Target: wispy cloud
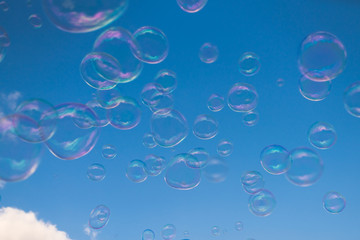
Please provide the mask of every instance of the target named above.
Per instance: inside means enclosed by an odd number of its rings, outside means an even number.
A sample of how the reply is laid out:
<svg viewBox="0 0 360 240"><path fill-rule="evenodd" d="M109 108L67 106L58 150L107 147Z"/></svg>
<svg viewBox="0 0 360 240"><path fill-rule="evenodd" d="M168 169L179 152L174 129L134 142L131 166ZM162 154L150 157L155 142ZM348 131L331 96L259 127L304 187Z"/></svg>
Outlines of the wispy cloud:
<svg viewBox="0 0 360 240"><path fill-rule="evenodd" d="M97 238L97 236L99 232L96 231L90 228L90 227L86 225L85 224L84 229L85 234L89 236L90 238L90 240L96 240Z"/></svg>

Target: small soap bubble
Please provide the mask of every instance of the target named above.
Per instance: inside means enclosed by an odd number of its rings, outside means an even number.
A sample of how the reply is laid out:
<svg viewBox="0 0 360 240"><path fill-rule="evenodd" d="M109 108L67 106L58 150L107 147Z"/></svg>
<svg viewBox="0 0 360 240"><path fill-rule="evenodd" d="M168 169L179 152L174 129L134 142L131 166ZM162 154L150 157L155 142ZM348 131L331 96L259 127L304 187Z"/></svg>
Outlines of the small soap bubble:
<svg viewBox="0 0 360 240"><path fill-rule="evenodd" d="M156 143L154 139L153 134L149 133L145 133L143 137L143 141L142 142L144 147L148 148L152 148L156 147L157 144Z"/></svg>
<svg viewBox="0 0 360 240"><path fill-rule="evenodd" d="M88 178L93 181L102 181L105 177L106 171L104 166L100 164L96 163L94 164L93 164L88 167L87 174Z"/></svg>
<svg viewBox="0 0 360 240"><path fill-rule="evenodd" d="M220 227L216 226L213 226L211 229L211 233L212 235L218 237L216 236L220 236L221 232L221 231Z"/></svg>
<svg viewBox="0 0 360 240"><path fill-rule="evenodd" d="M102 228L108 223L110 215L110 209L104 205L99 205L93 209L90 214L89 221L89 226L94 229L100 229Z"/></svg>
<svg viewBox="0 0 360 240"><path fill-rule="evenodd" d="M311 101L319 101L323 100L330 94L332 85L332 81L319 82L311 80L304 76L300 79L299 84L299 90L302 96L307 99Z"/></svg>
<svg viewBox="0 0 360 240"><path fill-rule="evenodd" d="M290 158L288 157L289 153L283 146L279 145L269 145L263 149L260 155L260 160L261 164L265 170L271 174L277 175L285 173L289 169L291 165Z"/></svg>
<svg viewBox="0 0 360 240"><path fill-rule="evenodd" d="M308 131L308 138L310 143L315 147L319 149L327 149L333 146L335 143L337 139L337 135L335 130L333 126L329 123L325 122L315 122L315 123L311 125Z"/></svg>
<svg viewBox="0 0 360 240"><path fill-rule="evenodd" d="M203 168L203 173L206 179L211 182L216 183L222 182L225 181L229 170L228 166L225 160L221 158L215 157L211 157L208 162L206 166L206 167Z"/></svg>
<svg viewBox="0 0 360 240"><path fill-rule="evenodd" d="M252 111L245 112L242 117L243 124L246 126L250 127L254 126L258 123L259 119L259 115L257 111L252 110Z"/></svg>
<svg viewBox="0 0 360 240"><path fill-rule="evenodd" d="M198 115L195 120L193 126L193 132L195 136L201 139L207 140L213 138L217 135L218 131L218 121L212 117L208 115L204 114L200 115Z"/></svg>
<svg viewBox="0 0 360 240"><path fill-rule="evenodd" d="M177 0L177 2L180 8L184 11L190 13L194 13L199 11L204 8L205 4L206 5L208 0Z"/></svg>
<svg viewBox="0 0 360 240"><path fill-rule="evenodd" d="M330 192L326 193L323 199L323 205L324 209L330 213L335 214L337 214L343 211L346 205L346 201L344 197L340 194L337 192Z"/></svg>
<svg viewBox="0 0 360 240"><path fill-rule="evenodd" d="M150 229L145 229L142 234L142 240L154 240L155 238L155 233Z"/></svg>
<svg viewBox="0 0 360 240"><path fill-rule="evenodd" d="M202 62L207 63L209 64L214 62L217 60L219 52L217 46L211 43L204 43L201 47L199 51L199 57Z"/></svg>
<svg viewBox="0 0 360 240"><path fill-rule="evenodd" d="M285 80L282 78L278 78L276 81L277 86L279 87L283 87L285 83Z"/></svg>
<svg viewBox="0 0 360 240"><path fill-rule="evenodd" d="M224 97L221 96L217 94L212 94L209 98L207 104L208 107L211 111L216 112L220 111L224 108L225 104Z"/></svg>
<svg viewBox="0 0 360 240"><path fill-rule="evenodd" d="M276 200L274 196L270 191L266 190L262 190L251 196L249 198L248 205L250 212L257 216L261 216L264 217L270 215L273 211L276 206Z"/></svg>
<svg viewBox="0 0 360 240"><path fill-rule="evenodd" d="M164 226L161 231L161 235L164 240L171 240L175 238L176 234L176 227L172 224L168 224Z"/></svg>
<svg viewBox="0 0 360 240"><path fill-rule="evenodd" d="M263 189L265 184L263 177L260 172L254 171L247 171L249 172L245 172L241 177L241 181L244 191L249 194L255 194Z"/></svg>
<svg viewBox="0 0 360 240"><path fill-rule="evenodd" d="M166 93L168 94L172 92L176 89L177 85L177 82L176 73L170 70L163 69L158 72L154 80L155 85L158 91L162 93Z"/></svg>
<svg viewBox="0 0 360 240"><path fill-rule="evenodd" d="M195 157L196 159L197 160L193 163L195 164L191 164L190 167L198 168L202 168L205 167L208 162L210 158L210 157L209 153L203 148L199 147L197 148L191 149L188 153ZM187 163L188 165L189 167L189 163Z"/></svg>
<svg viewBox="0 0 360 240"><path fill-rule="evenodd" d="M147 84L143 87L141 94L141 98L142 102L145 106L149 107L153 106L157 104L155 97L156 95L160 94L160 93L156 84L152 82Z"/></svg>
<svg viewBox="0 0 360 240"><path fill-rule="evenodd" d="M41 28L43 23L41 18L36 14L33 14L29 16L28 20L31 25L36 29Z"/></svg>
<svg viewBox="0 0 360 240"><path fill-rule="evenodd" d="M239 67L239 71L245 76L252 76L256 74L260 69L260 63L259 58L255 53L249 52L245 52L247 53L242 54L238 61Z"/></svg>
<svg viewBox="0 0 360 240"><path fill-rule="evenodd" d="M97 100L93 99L86 103L87 108L88 107L97 115L98 119L98 123L97 127L104 127L108 125L109 124L109 120L107 118L107 113L106 109L101 106L98 102Z"/></svg>
<svg viewBox="0 0 360 240"><path fill-rule="evenodd" d="M128 165L126 172L126 174L127 178L133 182L138 183L144 182L147 179L148 175L145 169L145 165L143 161L139 160L132 160Z"/></svg>
<svg viewBox="0 0 360 240"><path fill-rule="evenodd" d="M166 167L166 163L164 158L162 157L151 154L150 154L146 156L144 160L145 168L146 171L149 176L156 176L160 175L165 168Z"/></svg>
<svg viewBox="0 0 360 240"><path fill-rule="evenodd" d="M238 220L235 224L235 230L238 231L242 231L243 229L243 222L239 221Z"/></svg>
<svg viewBox="0 0 360 240"><path fill-rule="evenodd" d="M154 94L151 100L152 105L150 106L149 106L151 111L154 112L165 109L172 109L174 104L174 101L172 95L168 94L164 94L159 92L155 94Z"/></svg>
<svg viewBox="0 0 360 240"><path fill-rule="evenodd" d="M118 129L125 130L133 129L134 128L140 123L141 117L141 110L139 106L139 105L135 99L128 97L122 97L119 101L118 105L115 108L109 109L108 108L107 117L109 121L112 126Z"/></svg>
<svg viewBox="0 0 360 240"><path fill-rule="evenodd" d="M256 90L252 85L245 83L237 83L232 86L228 93L228 100L227 98L229 108L236 112L247 112L252 110L255 109L258 103L258 94Z"/></svg>
<svg viewBox="0 0 360 240"><path fill-rule="evenodd" d="M231 142L227 140L221 140L218 145L217 147L217 151L220 156L225 157L231 155L231 154L233 151L233 146L232 142Z"/></svg>
<svg viewBox="0 0 360 240"><path fill-rule="evenodd" d="M353 116L356 117L360 118L360 82L356 82L347 87L347 88L344 93L344 105L347 112Z"/></svg>
<svg viewBox="0 0 360 240"><path fill-rule="evenodd" d="M7 2L5 1L1 1L0 4L0 8L5 12L9 10L9 6Z"/></svg>
<svg viewBox="0 0 360 240"><path fill-rule="evenodd" d="M117 154L116 149L114 146L110 145L104 145L102 148L102 156L107 159L111 159L115 158Z"/></svg>

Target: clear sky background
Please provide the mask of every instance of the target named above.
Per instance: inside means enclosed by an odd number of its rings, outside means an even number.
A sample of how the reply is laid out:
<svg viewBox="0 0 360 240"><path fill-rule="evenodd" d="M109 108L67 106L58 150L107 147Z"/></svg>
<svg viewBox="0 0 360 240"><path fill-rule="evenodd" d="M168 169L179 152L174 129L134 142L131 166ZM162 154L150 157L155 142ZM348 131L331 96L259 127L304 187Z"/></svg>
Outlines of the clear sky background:
<svg viewBox="0 0 360 240"><path fill-rule="evenodd" d="M121 92L140 101L140 93L143 86L152 81L158 71L165 68L175 71L178 77L178 86L174 93L175 109L182 111L190 127L198 114L209 114L219 121L219 134L209 141L197 139L190 131L187 138L173 149L156 148L147 150L142 144L142 135L149 131L151 112L142 104L142 118L140 124L132 130L122 131L109 126L103 128L97 144L89 154L77 160L67 161L58 159L45 149L40 166L30 178L22 182L7 184L0 191L3 205L37 213L38 218L51 222L75 240L91 239L84 232L90 212L97 205L104 204L112 210L109 223L96 237L100 240L125 239L140 240L143 229L151 228L159 240L162 226L171 223L177 227L177 239L184 239L183 232L188 231L192 240L216 239L225 240L253 238L259 240L313 240L318 239L337 240L341 239L356 240L360 238L360 195L359 188L360 150L360 120L347 113L343 105L343 93L348 85L360 79L360 2L350 0L224 0L209 0L204 9L193 15L182 11L174 0L130 0L129 7L125 14L109 26L121 26L132 32L143 26L154 26L159 28L167 35L170 47L169 55L165 61L156 65L145 65L142 73L135 81L119 86ZM95 91L82 80L78 69L82 58L91 51L95 39L104 29L89 33L80 34L66 33L56 28L47 18L43 11L40 0L33 0L33 6L28 8L25 0L9 1L9 11L0 13L0 24L8 33L12 43L4 60L0 65L0 93L7 95L15 91L21 92L21 100L32 98L43 98L55 105L66 102L87 103ZM167 186L162 175L148 178L144 183L136 184L126 178L125 171L129 161L143 158L148 154L164 155L168 161L175 154L186 152L195 147L204 147L214 156L218 142L225 138L234 143L234 151L226 160L229 166L229 171L226 181L216 184L202 180L198 187L189 191L178 191ZM325 169L322 177L315 185L305 188L297 187L288 182L283 175L273 176L263 170L259 160L261 150L267 145L280 144L289 150L301 146L312 147L307 140L307 130L314 121L327 121L335 127L338 137L336 144L328 150L316 150L324 161ZM328 98L320 102L311 102L300 95L298 88L299 72L297 66L298 49L301 42L307 35L317 31L329 31L340 38L347 49L348 59L344 72L333 81L332 91ZM224 96L235 82L246 82L255 86L259 94L259 123L253 127L247 127L242 124L242 114L233 112L227 107L215 114L206 107L208 97L215 92ZM277 200L277 207L269 217L257 217L250 213L247 206L248 196L241 188L240 175L247 170L256 170L262 173L266 182L266 188L273 192ZM255 52L260 57L261 69L255 76L245 77L239 73L237 62L241 54L248 51ZM344 211L337 215L330 214L322 208L322 198L327 191L338 191L347 199L347 205ZM212 42L219 47L219 58L214 64L204 64L198 57L199 47L206 42ZM101 182L92 182L86 177L87 166L96 162L103 164L107 170L106 178ZM117 157L111 160L102 158L101 149L104 144L114 145L117 149ZM35 30L26 19L35 12L43 19L43 27ZM212 236L210 230L215 224L227 232L217 237ZM244 222L244 230L240 232L234 230L235 221ZM282 77L285 81L284 87L278 87L275 81ZM6 107L7 103L3 98L2 105Z"/></svg>

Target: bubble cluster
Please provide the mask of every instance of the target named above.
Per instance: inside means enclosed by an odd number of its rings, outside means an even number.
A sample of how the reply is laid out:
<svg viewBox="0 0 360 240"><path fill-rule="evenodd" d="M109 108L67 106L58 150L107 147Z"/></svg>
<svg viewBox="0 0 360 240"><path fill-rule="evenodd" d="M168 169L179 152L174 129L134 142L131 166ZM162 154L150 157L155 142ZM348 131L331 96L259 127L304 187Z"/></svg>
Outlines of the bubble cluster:
<svg viewBox="0 0 360 240"><path fill-rule="evenodd" d="M128 97L122 97L119 101L118 105L114 108L108 110L107 115L107 117L109 121L112 126L118 129L124 130L128 130L133 128L137 126L140 122L141 118L141 111L139 105L135 99Z"/></svg>
<svg viewBox="0 0 360 240"><path fill-rule="evenodd" d="M217 46L211 43L204 43L201 47L199 51L199 57L202 62L207 63L209 64L214 62L217 60L219 52Z"/></svg>
<svg viewBox="0 0 360 240"><path fill-rule="evenodd" d="M200 115L198 115L195 120L193 126L193 132L196 137L206 140L215 137L218 132L218 121L212 117L208 115L204 114Z"/></svg>
<svg viewBox="0 0 360 240"><path fill-rule="evenodd" d="M347 88L344 93L344 105L347 112L353 116L356 117L360 118L360 82L356 82L347 87Z"/></svg>
<svg viewBox="0 0 360 240"><path fill-rule="evenodd" d="M218 143L217 150L218 154L223 157L230 156L233 151L233 146L232 142L231 142L227 140L222 140Z"/></svg>
<svg viewBox="0 0 360 240"><path fill-rule="evenodd" d="M110 209L104 205L99 205L93 209L90 214L89 221L89 226L94 229L100 229L104 227L108 223L110 215Z"/></svg>
<svg viewBox="0 0 360 240"><path fill-rule="evenodd" d="M102 148L102 156L107 159L111 159L115 158L117 154L116 149L114 146L110 145L104 145Z"/></svg>
<svg viewBox="0 0 360 240"><path fill-rule="evenodd" d="M288 157L289 153L283 146L279 145L269 145L263 149L260 155L260 161L262 166L265 170L271 174L277 175L285 173L289 169L291 165L290 158Z"/></svg>
<svg viewBox="0 0 360 240"><path fill-rule="evenodd" d="M149 176L156 176L160 175L163 170L165 169L166 165L165 159L162 157L151 154L150 154L146 156L144 160L145 168L146 171Z"/></svg>
<svg viewBox="0 0 360 240"><path fill-rule="evenodd" d="M319 149L327 149L333 146L335 143L337 139L337 135L335 130L333 126L329 123L325 122L315 122L315 123L311 125L308 131L308 138L310 143L315 147Z"/></svg>
<svg viewBox="0 0 360 240"><path fill-rule="evenodd" d="M343 211L346 205L346 201L344 197L340 194L337 192L327 192L323 198L323 205L324 209L330 213L335 214L337 214Z"/></svg>
<svg viewBox="0 0 360 240"><path fill-rule="evenodd" d="M259 119L259 115L257 111L252 110L252 111L245 112L242 117L242 121L244 125L250 127L254 126L258 123Z"/></svg>
<svg viewBox="0 0 360 240"><path fill-rule="evenodd" d="M232 86L228 93L228 97L227 101L230 108L232 110L236 112L247 112L252 110L255 109L258 103L258 94L256 90L252 85L245 83L237 83Z"/></svg>
<svg viewBox="0 0 360 240"><path fill-rule="evenodd" d="M265 184L263 177L260 172L254 171L247 171L249 172L245 172L241 177L241 182L244 190L249 194L255 194L263 189Z"/></svg>
<svg viewBox="0 0 360 240"><path fill-rule="evenodd" d="M177 85L177 82L176 73L170 70L163 69L158 72L154 80L155 85L157 90L162 93L166 93L168 94L172 92L176 89Z"/></svg>
<svg viewBox="0 0 360 240"><path fill-rule="evenodd" d="M176 236L176 227L172 224L168 224L164 226L163 227L161 231L161 235L164 240L171 240L175 238Z"/></svg>
<svg viewBox="0 0 360 240"><path fill-rule="evenodd" d="M216 112L221 111L224 107L225 106L224 97L221 96L217 94L212 94L209 98L207 104L208 107L210 111Z"/></svg>
<svg viewBox="0 0 360 240"><path fill-rule="evenodd" d="M273 211L276 206L276 200L274 196L270 191L266 190L262 190L251 196L250 195L248 203L249 209L254 215L264 217L270 215Z"/></svg>
<svg viewBox="0 0 360 240"><path fill-rule="evenodd" d="M311 80L304 76L300 79L299 84L299 90L302 96L307 99L311 101L319 101L323 100L329 95L331 91L332 83L331 81L319 82Z"/></svg>
<svg viewBox="0 0 360 240"><path fill-rule="evenodd" d="M154 240L155 238L155 233L150 229L145 229L142 234L142 240Z"/></svg>
<svg viewBox="0 0 360 240"><path fill-rule="evenodd" d="M93 181L102 181L105 177L106 171L104 166L100 164L96 163L93 164L92 164L88 167L87 174L88 178Z"/></svg>
<svg viewBox="0 0 360 240"><path fill-rule="evenodd" d="M143 161L139 160L132 160L128 165L126 172L126 174L127 178L133 182L138 183L144 182L147 179L148 175L145 169L145 165Z"/></svg>
<svg viewBox="0 0 360 240"><path fill-rule="evenodd" d="M188 153L192 155L192 156L196 158L196 161L193 162L190 167L201 168L205 167L207 164L210 158L210 157L209 153L203 148L199 147L198 148L194 148L189 151Z"/></svg>
<svg viewBox="0 0 360 240"><path fill-rule="evenodd" d="M260 63L259 58L255 53L249 52L245 52L247 53L242 54L238 61L239 69L240 73L244 75L245 76L252 76L259 72L260 68Z"/></svg>
<svg viewBox="0 0 360 240"><path fill-rule="evenodd" d="M36 14L33 14L29 16L28 20L31 25L36 29L41 28L43 23L41 18Z"/></svg>
<svg viewBox="0 0 360 240"><path fill-rule="evenodd" d="M221 158L215 157L211 157L208 161L206 165L203 169L203 174L208 181L215 183L217 183L225 181L228 173L229 168L225 160Z"/></svg>
<svg viewBox="0 0 360 240"><path fill-rule="evenodd" d="M177 0L177 2L180 8L184 11L190 13L194 13L199 11L204 8L205 4L206 5L208 0Z"/></svg>

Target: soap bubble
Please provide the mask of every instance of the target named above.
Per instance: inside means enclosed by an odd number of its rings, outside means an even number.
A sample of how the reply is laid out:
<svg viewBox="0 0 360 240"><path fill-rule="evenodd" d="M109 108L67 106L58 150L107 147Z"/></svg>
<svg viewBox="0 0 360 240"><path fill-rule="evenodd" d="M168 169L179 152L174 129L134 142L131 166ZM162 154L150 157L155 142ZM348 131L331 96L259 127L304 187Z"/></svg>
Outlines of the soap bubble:
<svg viewBox="0 0 360 240"><path fill-rule="evenodd" d="M154 139L153 134L149 133L145 133L143 137L143 141L142 142L144 146L144 147L148 148L152 148L156 147L156 143Z"/></svg>
<svg viewBox="0 0 360 240"><path fill-rule="evenodd" d="M239 221L238 220L235 224L235 230L238 231L242 231L243 229L243 222Z"/></svg>
<svg viewBox="0 0 360 240"><path fill-rule="evenodd" d="M177 2L180 8L186 12L190 13L194 13L199 11L204 8L204 7L207 3L208 0L177 0Z"/></svg>
<svg viewBox="0 0 360 240"><path fill-rule="evenodd" d="M347 112L353 116L360 118L360 82L356 82L352 84L345 90L344 95L344 105Z"/></svg>
<svg viewBox="0 0 360 240"><path fill-rule="evenodd" d="M315 147L319 149L327 149L334 145L337 139L337 135L334 128L330 123L324 122L315 122L315 123L311 125L308 131L308 138L310 143Z"/></svg>
<svg viewBox="0 0 360 240"><path fill-rule="evenodd" d="M0 4L1 9L5 12L9 10L9 6L7 2L5 1L1 1Z"/></svg>
<svg viewBox="0 0 360 240"><path fill-rule="evenodd" d="M254 215L264 217L270 215L273 211L276 205L276 200L274 196L270 191L266 190L262 190L255 194L250 196L249 199L248 203L249 209Z"/></svg>
<svg viewBox="0 0 360 240"><path fill-rule="evenodd" d="M245 52L247 53L242 54L238 61L239 67L239 71L245 76L252 76L256 74L260 69L260 63L259 58L255 53L249 52Z"/></svg>
<svg viewBox="0 0 360 240"><path fill-rule="evenodd" d="M285 83L285 80L282 78L278 78L276 81L277 86L279 87L283 87Z"/></svg>
<svg viewBox="0 0 360 240"><path fill-rule="evenodd" d="M161 231L161 235L164 240L171 240L175 238L176 234L176 227L172 224L168 224L164 226Z"/></svg>
<svg viewBox="0 0 360 240"><path fill-rule="evenodd" d="M319 82L311 80L304 76L300 79L299 84L299 90L302 96L307 99L311 101L320 101L325 99L330 93L332 85L332 81Z"/></svg>
<svg viewBox="0 0 360 240"><path fill-rule="evenodd" d="M105 177L106 171L104 166L100 164L96 163L93 164L89 166L87 171L87 175L90 180L97 181L102 181Z"/></svg>
<svg viewBox="0 0 360 240"><path fill-rule="evenodd" d="M290 152L289 156L291 163L290 169L286 172L286 176L289 181L293 184L298 186L305 187L310 186L317 182L321 176L323 171L323 162L318 154L312 150L304 147L300 147L295 149Z"/></svg>
<svg viewBox="0 0 360 240"><path fill-rule="evenodd" d="M119 104L114 108L108 110L107 115L111 125L116 128L119 129L123 130L127 130L131 129L135 127L140 123L141 117L141 111L139 106L136 100L132 98L128 97L124 97L119 100Z"/></svg>
<svg viewBox="0 0 360 240"><path fill-rule="evenodd" d="M150 229L145 229L142 234L142 240L154 240L155 238L155 233Z"/></svg>
<svg viewBox="0 0 360 240"><path fill-rule="evenodd" d="M212 44L213 43L204 43L201 47L199 53L199 57L202 62L207 63L209 64L214 62L217 60L219 52L217 46Z"/></svg>
<svg viewBox="0 0 360 240"><path fill-rule="evenodd" d="M138 48L134 49L134 55L141 61L152 64L157 64L165 60L168 54L169 48L169 44L166 35L159 29L155 27L148 26L144 26L135 31L133 35L134 39L138 42Z"/></svg>
<svg viewBox="0 0 360 240"><path fill-rule="evenodd" d="M206 167L203 168L203 173L207 180L214 183L217 183L225 181L226 178L228 173L228 166L225 160L221 158L215 157L211 157L208 162L206 166Z"/></svg>
<svg viewBox="0 0 360 240"><path fill-rule="evenodd" d="M90 214L89 221L89 226L94 229L100 229L102 228L108 223L110 215L110 209L104 205L99 205L93 209Z"/></svg>
<svg viewBox="0 0 360 240"><path fill-rule="evenodd" d="M172 92L176 89L177 86L176 73L170 70L163 69L165 70L160 70L157 74L154 80L156 88L159 92L168 94Z"/></svg>
<svg viewBox="0 0 360 240"><path fill-rule="evenodd" d="M254 171L247 171L249 172L245 172L241 177L241 182L244 190L249 194L254 194L262 190L264 187L265 181L264 183L263 177L260 172Z"/></svg>
<svg viewBox="0 0 360 240"><path fill-rule="evenodd" d="M225 156L229 156L233 151L233 144L229 141L225 140L221 140L223 141L220 141L217 147L217 151L219 155L225 157Z"/></svg>
<svg viewBox="0 0 360 240"><path fill-rule="evenodd" d="M242 117L242 120L245 126L251 127L256 125L258 123L259 119L259 115L256 111L252 110L252 111L245 112Z"/></svg>
<svg viewBox="0 0 360 240"><path fill-rule="evenodd" d="M96 93L96 98L97 102L101 105L102 108L109 109L117 107L120 102L122 98L122 96L119 91L118 88L111 88L113 89L105 90L97 90Z"/></svg>
<svg viewBox="0 0 360 240"><path fill-rule="evenodd" d="M114 146L110 145L104 145L102 148L102 156L107 159L111 159L115 158L117 154L116 152L116 148Z"/></svg>
<svg viewBox="0 0 360 240"><path fill-rule="evenodd" d="M43 0L43 7L48 17L56 27L64 31L75 33L91 32L101 28L111 23L121 16L127 8L128 4L128 0L119 0L95 1L69 0Z"/></svg>
<svg viewBox="0 0 360 240"><path fill-rule="evenodd" d="M155 94L154 95L151 100L152 105L150 106L149 106L151 111L154 112L164 109L172 109L174 102L172 95L166 94L164 94L159 92Z"/></svg>
<svg viewBox="0 0 360 240"><path fill-rule="evenodd" d="M98 119L98 123L97 127L104 127L108 125L109 124L109 120L107 118L107 113L106 109L101 106L98 102L97 100L93 99L86 103L87 108L88 107L97 115Z"/></svg>
<svg viewBox="0 0 360 240"><path fill-rule="evenodd" d="M216 226L213 226L211 229L211 234L214 236L220 236L221 232L220 227Z"/></svg>
<svg viewBox="0 0 360 240"><path fill-rule="evenodd" d="M149 176L157 176L161 174L165 167L165 159L162 157L151 154L150 154L146 156L144 160L145 168L146 171Z"/></svg>
<svg viewBox="0 0 360 240"><path fill-rule="evenodd" d="M216 112L217 112L223 109L224 105L225 107L224 97L221 96L217 94L212 94L209 98L207 104L208 107L211 111Z"/></svg>
<svg viewBox="0 0 360 240"><path fill-rule="evenodd" d="M145 106L150 107L157 104L155 97L156 95L160 94L160 93L156 84L151 82L151 83L146 84L143 88L141 94L141 98L142 102Z"/></svg>
<svg viewBox="0 0 360 240"><path fill-rule="evenodd" d="M308 78L314 81L328 81L333 79L337 77L343 70L345 66L346 62L347 54L344 46L340 40L334 35L330 33L319 31L311 34L304 39L300 47L299 53L298 64L299 69L302 74Z"/></svg>
<svg viewBox="0 0 360 240"><path fill-rule="evenodd" d="M337 214L343 211L346 205L346 201L344 197L340 194L337 192L330 192L326 193L323 199L323 206L327 212L334 214Z"/></svg>
<svg viewBox="0 0 360 240"><path fill-rule="evenodd" d="M289 153L283 146L277 145L269 145L263 149L260 155L260 160L261 164L265 170L271 174L277 175L285 173L289 169L291 165L290 158L288 157Z"/></svg>
<svg viewBox="0 0 360 240"><path fill-rule="evenodd" d="M196 162L195 160L192 165L191 163L190 166L189 166L189 162L187 162L188 166L191 167L196 168L201 168L205 167L208 162L210 157L209 154L204 148L198 147L199 148L194 148L189 151L188 153L192 155L192 156L196 158Z"/></svg>
<svg viewBox="0 0 360 240"><path fill-rule="evenodd" d="M230 109L236 112L247 112L252 110L255 109L258 103L258 94L256 90L252 85L245 83L237 83L232 86L228 93L228 105Z"/></svg>
<svg viewBox="0 0 360 240"><path fill-rule="evenodd" d="M40 17L36 14L33 14L29 16L28 20L31 25L36 29L41 28L42 26L42 21Z"/></svg>
<svg viewBox="0 0 360 240"><path fill-rule="evenodd" d="M212 117L208 115L204 114L200 115L198 115L195 120L193 126L193 132L196 137L206 140L215 137L218 132L218 121Z"/></svg>
<svg viewBox="0 0 360 240"><path fill-rule="evenodd" d="M138 183L144 182L147 179L148 175L145 169L145 163L140 160L132 160L129 164L127 168L126 173L127 178L133 182Z"/></svg>

